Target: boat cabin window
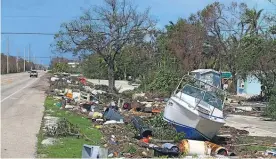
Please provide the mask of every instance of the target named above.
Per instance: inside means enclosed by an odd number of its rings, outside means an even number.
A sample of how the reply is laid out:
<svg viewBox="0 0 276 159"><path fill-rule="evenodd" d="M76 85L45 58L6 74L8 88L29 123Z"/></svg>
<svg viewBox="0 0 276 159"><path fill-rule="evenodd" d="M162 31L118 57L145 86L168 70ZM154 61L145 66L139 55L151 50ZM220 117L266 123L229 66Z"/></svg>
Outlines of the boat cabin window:
<svg viewBox="0 0 276 159"><path fill-rule="evenodd" d="M188 85L184 86L184 87L182 91L184 93L193 97L200 99L202 99L204 94L204 91L195 87Z"/></svg>
<svg viewBox="0 0 276 159"><path fill-rule="evenodd" d="M221 100L210 92L206 92L203 100L204 101L210 105L211 105L220 110L222 110L222 104L223 104Z"/></svg>
<svg viewBox="0 0 276 159"><path fill-rule="evenodd" d="M220 99L210 92L188 85L185 85L182 91L184 93L195 98L202 100L210 105L211 105L220 110L222 110L222 106L223 104L221 99Z"/></svg>

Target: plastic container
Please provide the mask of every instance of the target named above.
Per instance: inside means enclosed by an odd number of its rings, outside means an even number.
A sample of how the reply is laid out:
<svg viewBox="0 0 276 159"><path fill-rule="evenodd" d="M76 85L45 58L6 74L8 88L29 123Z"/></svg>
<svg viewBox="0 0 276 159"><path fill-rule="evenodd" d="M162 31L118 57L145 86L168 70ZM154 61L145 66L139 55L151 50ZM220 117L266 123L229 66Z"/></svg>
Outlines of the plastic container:
<svg viewBox="0 0 276 159"><path fill-rule="evenodd" d="M56 103L56 105L57 107L61 107L63 105L61 104L63 103L60 102Z"/></svg>
<svg viewBox="0 0 276 159"><path fill-rule="evenodd" d="M140 137L143 137L141 138L145 137L152 136L152 131L149 126L145 124L141 118L137 116L134 116L131 120L133 124L135 127L139 132Z"/></svg>
<svg viewBox="0 0 276 159"><path fill-rule="evenodd" d="M103 113L104 119L109 120L114 120L119 121L123 120L123 118L118 112L111 108L107 108L104 113L104 115Z"/></svg>

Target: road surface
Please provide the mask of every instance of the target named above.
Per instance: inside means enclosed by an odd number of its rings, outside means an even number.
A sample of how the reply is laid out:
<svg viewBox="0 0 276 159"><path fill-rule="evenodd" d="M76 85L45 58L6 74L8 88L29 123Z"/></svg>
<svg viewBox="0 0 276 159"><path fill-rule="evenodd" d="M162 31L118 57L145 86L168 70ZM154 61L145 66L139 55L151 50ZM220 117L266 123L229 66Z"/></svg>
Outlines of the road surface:
<svg viewBox="0 0 276 159"><path fill-rule="evenodd" d="M1 76L1 158L31 158L35 157L37 137L35 136L38 134L43 114L44 107L43 105L45 98L44 92L47 87L47 82L45 77L41 77L46 73L40 70L38 78L30 78L28 73L21 73L5 75Z"/></svg>
<svg viewBox="0 0 276 159"><path fill-rule="evenodd" d="M229 114L229 115L226 119L226 125L240 129L249 131L249 135L252 136L265 136L276 137L276 122L274 121L266 121L260 117L247 116L237 115L233 115Z"/></svg>

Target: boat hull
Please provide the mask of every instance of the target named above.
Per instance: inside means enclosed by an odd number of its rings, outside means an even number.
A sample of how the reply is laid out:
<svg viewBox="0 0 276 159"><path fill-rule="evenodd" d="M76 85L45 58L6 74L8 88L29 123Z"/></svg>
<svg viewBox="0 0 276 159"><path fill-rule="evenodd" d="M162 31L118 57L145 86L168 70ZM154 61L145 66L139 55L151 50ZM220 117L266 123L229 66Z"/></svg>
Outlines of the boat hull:
<svg viewBox="0 0 276 159"><path fill-rule="evenodd" d="M201 113L197 110L195 108L192 104L186 103L174 97L172 97L168 102L165 109L164 114L164 120L168 121L168 122L173 124L178 132L184 132L185 134L185 138L187 139L198 140L210 140L215 136L218 131L224 124L224 119L220 118L220 119L204 114Z"/></svg>

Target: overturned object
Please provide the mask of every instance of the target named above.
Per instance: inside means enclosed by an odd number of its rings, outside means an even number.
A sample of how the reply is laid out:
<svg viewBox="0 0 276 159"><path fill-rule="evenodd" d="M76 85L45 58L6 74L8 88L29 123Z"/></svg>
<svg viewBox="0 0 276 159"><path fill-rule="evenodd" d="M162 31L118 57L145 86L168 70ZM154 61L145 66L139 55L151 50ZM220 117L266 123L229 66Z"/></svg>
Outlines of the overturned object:
<svg viewBox="0 0 276 159"><path fill-rule="evenodd" d="M137 116L134 116L131 120L131 121L136 129L138 132L139 130L139 135L141 138L145 137L152 136L152 131L149 126L145 124L141 118Z"/></svg>
<svg viewBox="0 0 276 159"><path fill-rule="evenodd" d="M107 158L108 150L104 148L100 148L100 146L93 146L84 144L83 146L82 153L82 158Z"/></svg>
<svg viewBox="0 0 276 159"><path fill-rule="evenodd" d="M207 140L211 140L217 133L221 127L225 124L225 120L223 111L224 105L224 101L226 96L226 92L216 87L211 84L204 82L194 77L195 76L185 75L179 83L177 87L171 97L168 101L164 110L164 115L163 119L172 124L175 125L177 132L185 132L185 139L200 140L204 141Z"/></svg>
<svg viewBox="0 0 276 159"><path fill-rule="evenodd" d="M228 151L223 147L213 143L207 141L203 142L205 141L189 140L185 139L181 141L179 145L180 152L184 153L188 155L195 155L193 154L202 155L222 155L226 156L228 153Z"/></svg>
<svg viewBox="0 0 276 159"><path fill-rule="evenodd" d="M118 112L111 108L107 108L104 113L104 115L103 113L104 119L109 120L114 120L119 121L123 120L123 118Z"/></svg>

